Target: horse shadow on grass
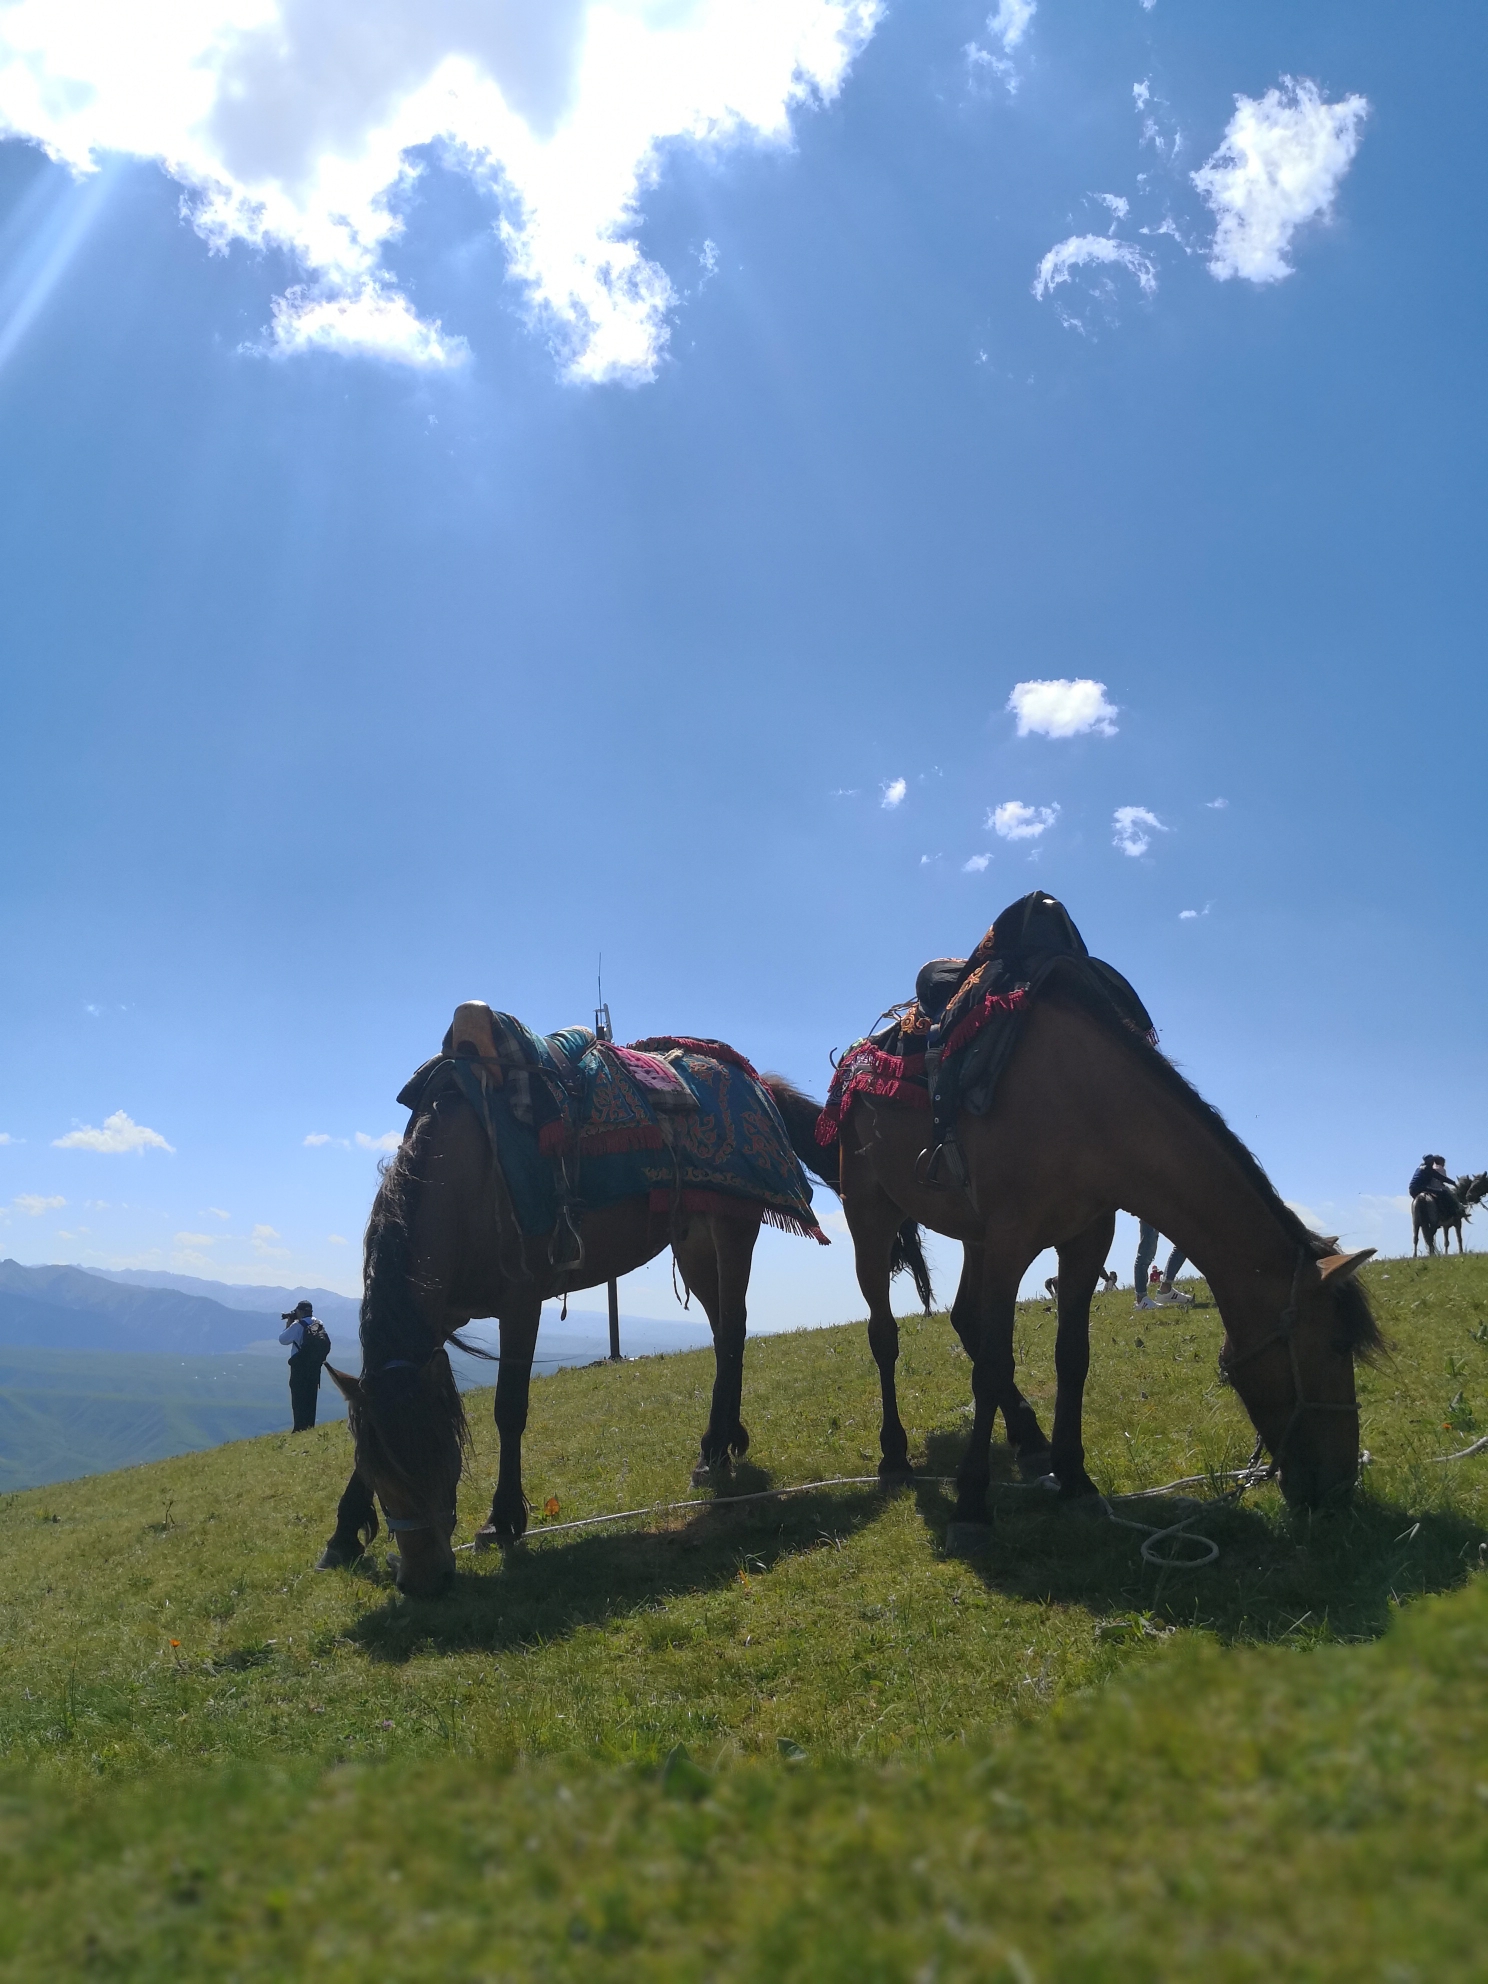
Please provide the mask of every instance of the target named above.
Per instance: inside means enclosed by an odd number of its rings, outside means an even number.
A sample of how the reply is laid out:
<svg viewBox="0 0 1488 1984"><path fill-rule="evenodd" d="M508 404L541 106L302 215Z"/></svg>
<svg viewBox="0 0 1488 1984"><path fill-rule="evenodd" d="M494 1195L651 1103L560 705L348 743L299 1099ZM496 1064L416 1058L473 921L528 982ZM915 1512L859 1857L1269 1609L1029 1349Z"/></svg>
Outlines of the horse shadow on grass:
<svg viewBox="0 0 1488 1984"><path fill-rule="evenodd" d="M1099 1620L1131 1625L1134 1612L1146 1630L1180 1626L1203 1628L1227 1644L1373 1639L1384 1633L1399 1602L1460 1586L1477 1565L1485 1531L1453 1511L1412 1512L1362 1487L1349 1505L1313 1513L1288 1511L1273 1488L1256 1497L1208 1503L1196 1514L1191 1529L1219 1546L1219 1560L1196 1570L1155 1566L1141 1558L1142 1534L1113 1523L1099 1499L1066 1502L1051 1492L1018 1484L1010 1449L995 1446L987 1549L965 1560L989 1589L1026 1602L1082 1607ZM954 1511L954 1490L928 1480L914 1487L925 1526L942 1546ZM1159 1528L1193 1513L1193 1503L1175 1497L1115 1503L1115 1514ZM953 1476L965 1444L964 1427L933 1432L927 1440L927 1475Z"/></svg>
<svg viewBox="0 0 1488 1984"><path fill-rule="evenodd" d="M766 1572L786 1557L836 1547L878 1519L886 1502L875 1486L848 1493L809 1493L740 1504L733 1497L767 1486L769 1477L752 1468L737 1468L731 1488L674 1529L572 1531L565 1540L543 1541L540 1527L522 1547L477 1558L461 1554L452 1589L435 1601L396 1599L363 1615L347 1636L374 1659L397 1664L419 1653L499 1652L537 1645L677 1597L724 1589L743 1573Z"/></svg>

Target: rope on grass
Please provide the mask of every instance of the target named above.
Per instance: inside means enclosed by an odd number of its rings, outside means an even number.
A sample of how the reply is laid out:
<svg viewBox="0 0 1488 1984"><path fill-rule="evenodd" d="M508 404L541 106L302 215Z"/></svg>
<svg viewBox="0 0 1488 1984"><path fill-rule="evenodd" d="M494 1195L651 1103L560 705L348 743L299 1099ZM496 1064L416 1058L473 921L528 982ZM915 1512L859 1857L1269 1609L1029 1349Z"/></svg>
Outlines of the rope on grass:
<svg viewBox="0 0 1488 1984"><path fill-rule="evenodd" d="M1225 1479L1238 1483L1217 1500L1221 1503L1233 1501L1265 1476L1258 1468L1259 1450L1247 1467L1218 1474L1183 1477L1171 1483L1114 1497L1100 1496L1102 1508L1112 1523L1142 1532L1141 1557L1158 1568L1199 1569L1219 1560L1219 1545L1207 1537L1189 1533L1189 1526L1209 1504L1193 1499L1192 1511L1176 1523L1160 1527L1117 1516L1111 1504L1164 1497L1176 1489ZM701 1509L724 1509L837 1486L884 1486L877 1474L870 1476L826 1478L738 1495L699 1497L549 1524L525 1533L522 1542L619 1522ZM1057 1479L1049 1474L1037 1481L992 1483L993 1488L1047 1492ZM1157 1546L1168 1539L1200 1546L1203 1556L1160 1555ZM956 1477L915 1474L904 1485L956 1486ZM457 1552L474 1551L475 1542L454 1546Z"/></svg>
<svg viewBox="0 0 1488 1984"><path fill-rule="evenodd" d="M1441 1464L1476 1455L1488 1449L1488 1435L1485 1435L1463 1449L1448 1454L1432 1457L1433 1464Z"/></svg>

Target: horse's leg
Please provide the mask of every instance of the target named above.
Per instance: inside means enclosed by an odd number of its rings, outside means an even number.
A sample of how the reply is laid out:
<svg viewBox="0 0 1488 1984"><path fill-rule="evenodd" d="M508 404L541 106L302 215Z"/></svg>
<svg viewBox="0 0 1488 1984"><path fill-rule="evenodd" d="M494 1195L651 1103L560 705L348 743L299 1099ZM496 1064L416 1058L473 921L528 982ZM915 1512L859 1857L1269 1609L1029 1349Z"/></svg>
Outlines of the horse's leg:
<svg viewBox="0 0 1488 1984"><path fill-rule="evenodd" d="M869 1307L868 1336L881 1384L880 1480L898 1480L911 1474L907 1436L899 1414L895 1373L899 1344L898 1326L891 1305L891 1263L894 1241L905 1215L865 1172L844 1194L844 1207L853 1239L857 1280ZM962 1298L958 1291L956 1307L961 1308ZM968 1271L963 1267L963 1286Z"/></svg>
<svg viewBox="0 0 1488 1984"><path fill-rule="evenodd" d="M1058 1320L1055 1354L1057 1389L1051 1456L1053 1472L1059 1477L1061 1494L1068 1498L1098 1493L1085 1470L1082 1431L1083 1392L1089 1367L1089 1320L1091 1299L1114 1234L1114 1214L1105 1215L1059 1249Z"/></svg>
<svg viewBox="0 0 1488 1984"><path fill-rule="evenodd" d="M968 1243L963 1249L963 1269L950 1313L950 1319L968 1359L974 1363L980 1338L981 1316L981 1249Z"/></svg>
<svg viewBox="0 0 1488 1984"><path fill-rule="evenodd" d="M980 1525L986 1521L986 1495L990 1480L990 1445L996 1413L1012 1393L1013 1335L1017 1289L1022 1269L1010 1271L1004 1263L983 1253L980 1271L981 1313L972 1373L974 1420L968 1445L957 1475L956 1521Z"/></svg>
<svg viewBox="0 0 1488 1984"><path fill-rule="evenodd" d="M375 1531L376 1522L373 1491L358 1471L353 1471L338 1505L335 1528L315 1569L322 1570L344 1568L357 1561L363 1554Z"/></svg>
<svg viewBox="0 0 1488 1984"><path fill-rule="evenodd" d="M748 1451L749 1435L741 1420L742 1379L747 1327L747 1291L759 1224L757 1218L693 1215L675 1243L676 1258L688 1287L696 1293L709 1319L715 1347L715 1378L708 1425L703 1435L695 1480L701 1481L715 1470L728 1468L731 1454L741 1457Z"/></svg>
<svg viewBox="0 0 1488 1984"><path fill-rule="evenodd" d="M500 1319L500 1362L495 1393L494 1414L499 1440L498 1480L488 1519L474 1537L477 1548L514 1543L526 1532L529 1510L522 1483L521 1444L528 1414L531 1371L541 1314L541 1300L534 1291L509 1300Z"/></svg>

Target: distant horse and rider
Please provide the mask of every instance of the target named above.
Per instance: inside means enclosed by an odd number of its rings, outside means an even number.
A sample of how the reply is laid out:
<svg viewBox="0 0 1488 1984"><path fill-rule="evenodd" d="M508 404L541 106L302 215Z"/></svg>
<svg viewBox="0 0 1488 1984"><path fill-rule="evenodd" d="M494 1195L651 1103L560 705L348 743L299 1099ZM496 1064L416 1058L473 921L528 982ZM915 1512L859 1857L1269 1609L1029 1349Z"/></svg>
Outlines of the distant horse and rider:
<svg viewBox="0 0 1488 1984"><path fill-rule="evenodd" d="M1093 1496L1081 1434L1091 1300L1122 1209L1168 1237L1205 1275L1225 1325L1220 1364L1266 1446L1286 1499L1311 1508L1352 1490L1360 1462L1354 1365L1382 1347L1358 1271L1373 1249L1350 1253L1307 1228L1279 1197L1252 1154L1157 1048L1150 1019L1125 979L1089 954L1062 906L1037 890L1005 910L968 960L936 960L887 1028L843 1053L825 1106L718 1042L679 1036L618 1048L577 1027L543 1039L477 1001L461 1006L442 1050L403 1090L410 1125L380 1184L366 1232L361 1377L330 1371L349 1403L356 1462L320 1567L351 1564L378 1532L377 1502L399 1544L398 1585L415 1596L437 1593L451 1578L455 1499L469 1436L445 1348L472 1319L494 1316L501 1326L495 1414L500 1440L499 1478L477 1545L515 1543L528 1524L519 1460L542 1302L623 1275L667 1249L712 1326L717 1374L697 1475L720 1475L750 1443L740 1415L750 1263L762 1220L819 1239L807 1171L842 1197L883 1395L879 1475L887 1485L914 1474L894 1388L899 1332L889 1297L891 1276L907 1269L927 1311L933 1298L919 1238L921 1225L963 1243L964 1265L949 1319L970 1360L974 1423L957 1479L957 1519L984 1522L993 1424L1000 1410L1023 1475L1054 1478L1063 1497ZM1018 1288L1031 1262L1048 1247L1058 1252L1053 1440L1014 1381L1013 1333Z"/></svg>
<svg viewBox="0 0 1488 1984"><path fill-rule="evenodd" d="M1425 1238L1428 1254L1436 1255L1436 1234L1443 1233L1443 1252L1450 1254L1451 1233L1456 1232L1459 1254L1463 1251L1463 1223L1488 1195L1488 1171L1449 1178L1442 1155L1427 1152L1413 1174L1409 1186L1412 1207L1413 1257L1417 1257L1421 1238Z"/></svg>

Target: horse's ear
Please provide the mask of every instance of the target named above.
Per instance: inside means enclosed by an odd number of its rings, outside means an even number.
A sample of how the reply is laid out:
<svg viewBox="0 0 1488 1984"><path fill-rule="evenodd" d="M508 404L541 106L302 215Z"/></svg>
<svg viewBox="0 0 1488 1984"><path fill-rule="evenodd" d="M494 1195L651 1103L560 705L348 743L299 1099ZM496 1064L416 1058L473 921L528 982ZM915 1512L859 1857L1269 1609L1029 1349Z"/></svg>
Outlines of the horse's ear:
<svg viewBox="0 0 1488 1984"><path fill-rule="evenodd" d="M362 1396L362 1384L359 1378L341 1372L328 1363L323 1367L344 1398L351 1404L360 1404Z"/></svg>
<svg viewBox="0 0 1488 1984"><path fill-rule="evenodd" d="M1339 1284L1353 1277L1361 1266L1378 1251L1372 1247L1347 1254L1335 1254L1321 1260L1317 1264L1321 1282Z"/></svg>

